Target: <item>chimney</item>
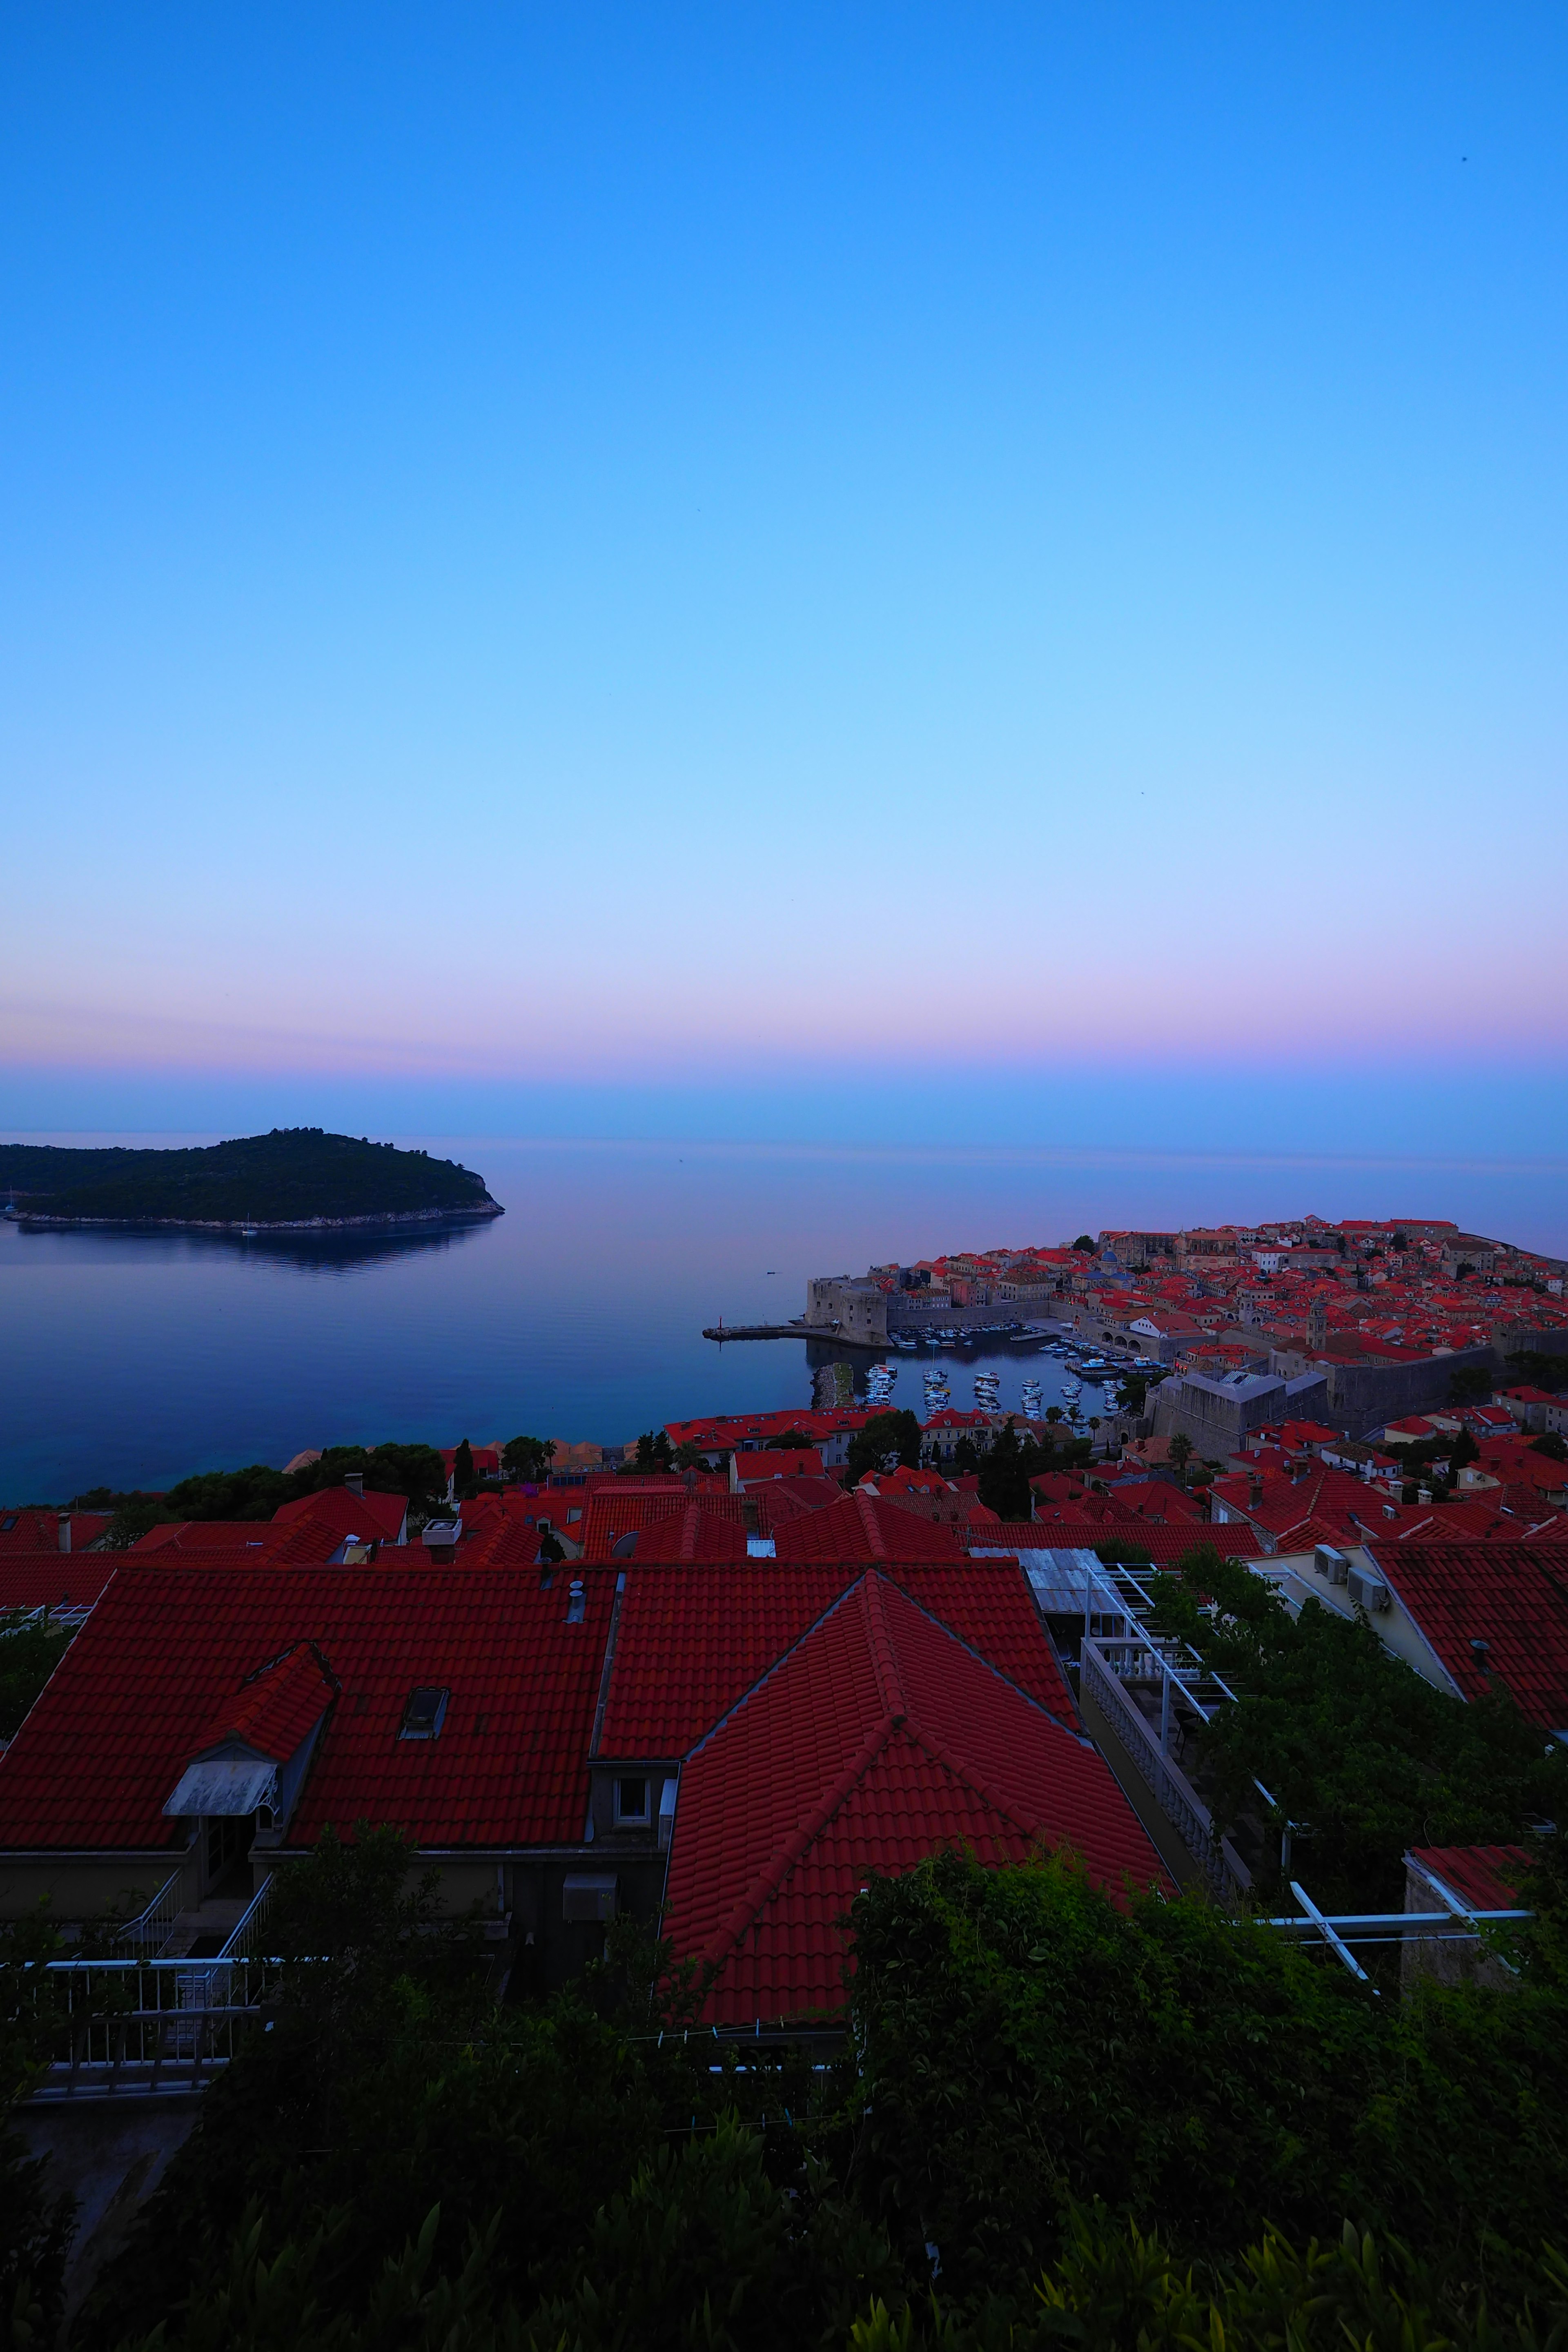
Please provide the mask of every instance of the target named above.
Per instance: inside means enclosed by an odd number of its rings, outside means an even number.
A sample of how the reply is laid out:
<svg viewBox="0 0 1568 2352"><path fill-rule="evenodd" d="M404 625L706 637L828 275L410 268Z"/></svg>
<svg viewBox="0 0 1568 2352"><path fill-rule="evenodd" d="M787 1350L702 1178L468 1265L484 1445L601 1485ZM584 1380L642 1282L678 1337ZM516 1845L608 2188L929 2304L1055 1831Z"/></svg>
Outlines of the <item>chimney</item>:
<svg viewBox="0 0 1568 2352"><path fill-rule="evenodd" d="M67 1509L58 1513L58 1541L59 1552L69 1553L72 1547L72 1514Z"/></svg>
<svg viewBox="0 0 1568 2352"><path fill-rule="evenodd" d="M356 1499L363 1500L363 1472L353 1472L345 1474L343 1483L345 1487Z"/></svg>
<svg viewBox="0 0 1568 2352"><path fill-rule="evenodd" d="M1260 1476L1254 1475L1249 1484L1249 1506L1255 1507L1261 1504L1264 1493L1263 1483Z"/></svg>

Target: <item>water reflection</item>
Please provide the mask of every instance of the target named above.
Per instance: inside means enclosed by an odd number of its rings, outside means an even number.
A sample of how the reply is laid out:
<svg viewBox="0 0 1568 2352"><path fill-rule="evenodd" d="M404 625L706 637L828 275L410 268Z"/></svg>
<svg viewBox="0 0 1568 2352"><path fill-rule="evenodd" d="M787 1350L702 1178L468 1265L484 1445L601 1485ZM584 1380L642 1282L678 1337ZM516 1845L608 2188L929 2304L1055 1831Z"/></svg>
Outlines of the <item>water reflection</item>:
<svg viewBox="0 0 1568 2352"><path fill-rule="evenodd" d="M263 1229L247 1235L236 1230L184 1228L174 1231L130 1223L69 1227L47 1226L14 1220L14 1231L26 1237L31 1251L52 1243L70 1260L117 1258L129 1249L166 1263L176 1259L222 1261L247 1258L268 1266L315 1273L341 1272L443 1252L491 1228L496 1220L455 1216L405 1226L315 1228L287 1231Z"/></svg>

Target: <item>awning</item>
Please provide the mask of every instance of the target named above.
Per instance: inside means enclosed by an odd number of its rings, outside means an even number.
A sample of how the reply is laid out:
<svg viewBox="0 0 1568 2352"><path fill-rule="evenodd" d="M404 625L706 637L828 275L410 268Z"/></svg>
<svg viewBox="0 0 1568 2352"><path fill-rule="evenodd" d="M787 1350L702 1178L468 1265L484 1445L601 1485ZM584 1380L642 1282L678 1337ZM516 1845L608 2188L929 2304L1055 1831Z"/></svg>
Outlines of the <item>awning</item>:
<svg viewBox="0 0 1568 2352"><path fill-rule="evenodd" d="M266 1759L202 1760L188 1766L163 1809L164 1816L245 1816L276 1801L277 1767Z"/></svg>

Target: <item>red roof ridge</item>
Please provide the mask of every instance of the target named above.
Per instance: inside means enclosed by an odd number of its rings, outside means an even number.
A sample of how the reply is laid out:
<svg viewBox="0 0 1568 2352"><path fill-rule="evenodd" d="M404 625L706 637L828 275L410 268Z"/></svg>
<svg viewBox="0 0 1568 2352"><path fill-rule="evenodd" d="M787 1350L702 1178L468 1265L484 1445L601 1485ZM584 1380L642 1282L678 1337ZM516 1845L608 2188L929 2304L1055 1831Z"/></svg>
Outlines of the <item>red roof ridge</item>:
<svg viewBox="0 0 1568 2352"><path fill-rule="evenodd" d="M892 1735L895 1726L886 1716L867 1733L856 1753L770 1855L735 1903L723 1923L712 1934L700 1957L704 1963L717 1965L736 1944L856 1787Z"/></svg>
<svg viewBox="0 0 1568 2352"><path fill-rule="evenodd" d="M944 1743L931 1734L911 1716L901 1726L903 1732L962 1784L969 1788L1024 1837L1033 1840L1038 1836L1040 1825L1023 1817L1015 1806L970 1765L953 1754ZM1047 1721L1071 1738L1046 1708L1038 1707ZM1040 1706L1026 1692L1017 1694L1037 1707Z"/></svg>
<svg viewBox="0 0 1568 2352"><path fill-rule="evenodd" d="M883 1606L881 1576L873 1572L861 1580L862 1607L866 1621L868 1643L880 1698L890 1724L896 1727L905 1723L909 1711L899 1671L898 1662Z"/></svg>
<svg viewBox="0 0 1568 2352"><path fill-rule="evenodd" d="M867 1535L871 1556L876 1559L887 1559L888 1551L875 1508L875 1498L857 1488L855 1497Z"/></svg>
<svg viewBox="0 0 1568 2352"><path fill-rule="evenodd" d="M1040 1698L931 1609L905 1586L890 1579L900 1597L983 1666L1080 1745L1092 1746L1087 1735L1059 1716ZM1022 1567L1014 1553L999 1553L994 1556L1004 1564L1010 1559L1023 1576ZM1068 1687L1063 1680L1064 1693Z"/></svg>
<svg viewBox="0 0 1568 2352"><path fill-rule="evenodd" d="M858 1592L868 1572L863 1569L860 1575L846 1584L784 1650L774 1655L756 1676L708 1727L688 1751L686 1761L695 1758L802 1648L829 1619Z"/></svg>

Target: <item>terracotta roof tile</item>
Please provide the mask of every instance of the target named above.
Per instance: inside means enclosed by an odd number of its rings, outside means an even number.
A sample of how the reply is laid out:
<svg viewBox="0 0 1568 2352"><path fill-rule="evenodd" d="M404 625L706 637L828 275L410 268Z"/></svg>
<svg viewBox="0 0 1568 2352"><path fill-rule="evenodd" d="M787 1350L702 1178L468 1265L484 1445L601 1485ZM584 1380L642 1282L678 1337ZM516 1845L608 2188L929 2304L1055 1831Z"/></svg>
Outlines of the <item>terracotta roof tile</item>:
<svg viewBox="0 0 1568 2352"><path fill-rule="evenodd" d="M1525 1717L1547 1732L1568 1732L1568 1570L1560 1548L1489 1542L1476 1545L1374 1544L1368 1547L1380 1570L1465 1697L1475 1699L1494 1677L1510 1691ZM1488 1644L1484 1658L1471 1646L1477 1640Z"/></svg>
<svg viewBox="0 0 1568 2352"><path fill-rule="evenodd" d="M668 1881L668 1932L677 1950L715 1965L719 1973L704 2014L721 2024L832 2012L841 2005L846 1957L841 1921L868 1872L905 1870L931 1852L960 1843L992 1863L1022 1860L1040 1843L1071 1842L1101 1882L1168 1883L1156 1855L1101 1759L967 1650L876 1570L867 1572L705 1741L683 1769Z"/></svg>
<svg viewBox="0 0 1568 2352"><path fill-rule="evenodd" d="M314 1643L342 1690L289 1829L290 1844L310 1843L329 1821L346 1832L359 1816L395 1822L426 1845L486 1845L577 1839L586 1812L586 1759L616 1580L614 1571L557 1568L548 1583L533 1570L403 1567L388 1569L148 1565L116 1576L0 1763L0 1849L65 1847L160 1848L180 1833L160 1810L196 1744L260 1667L300 1643ZM439 1738L404 1742L398 1734L411 1690L421 1684L450 1689ZM568 1622L572 1583L584 1585L583 1622Z"/></svg>

